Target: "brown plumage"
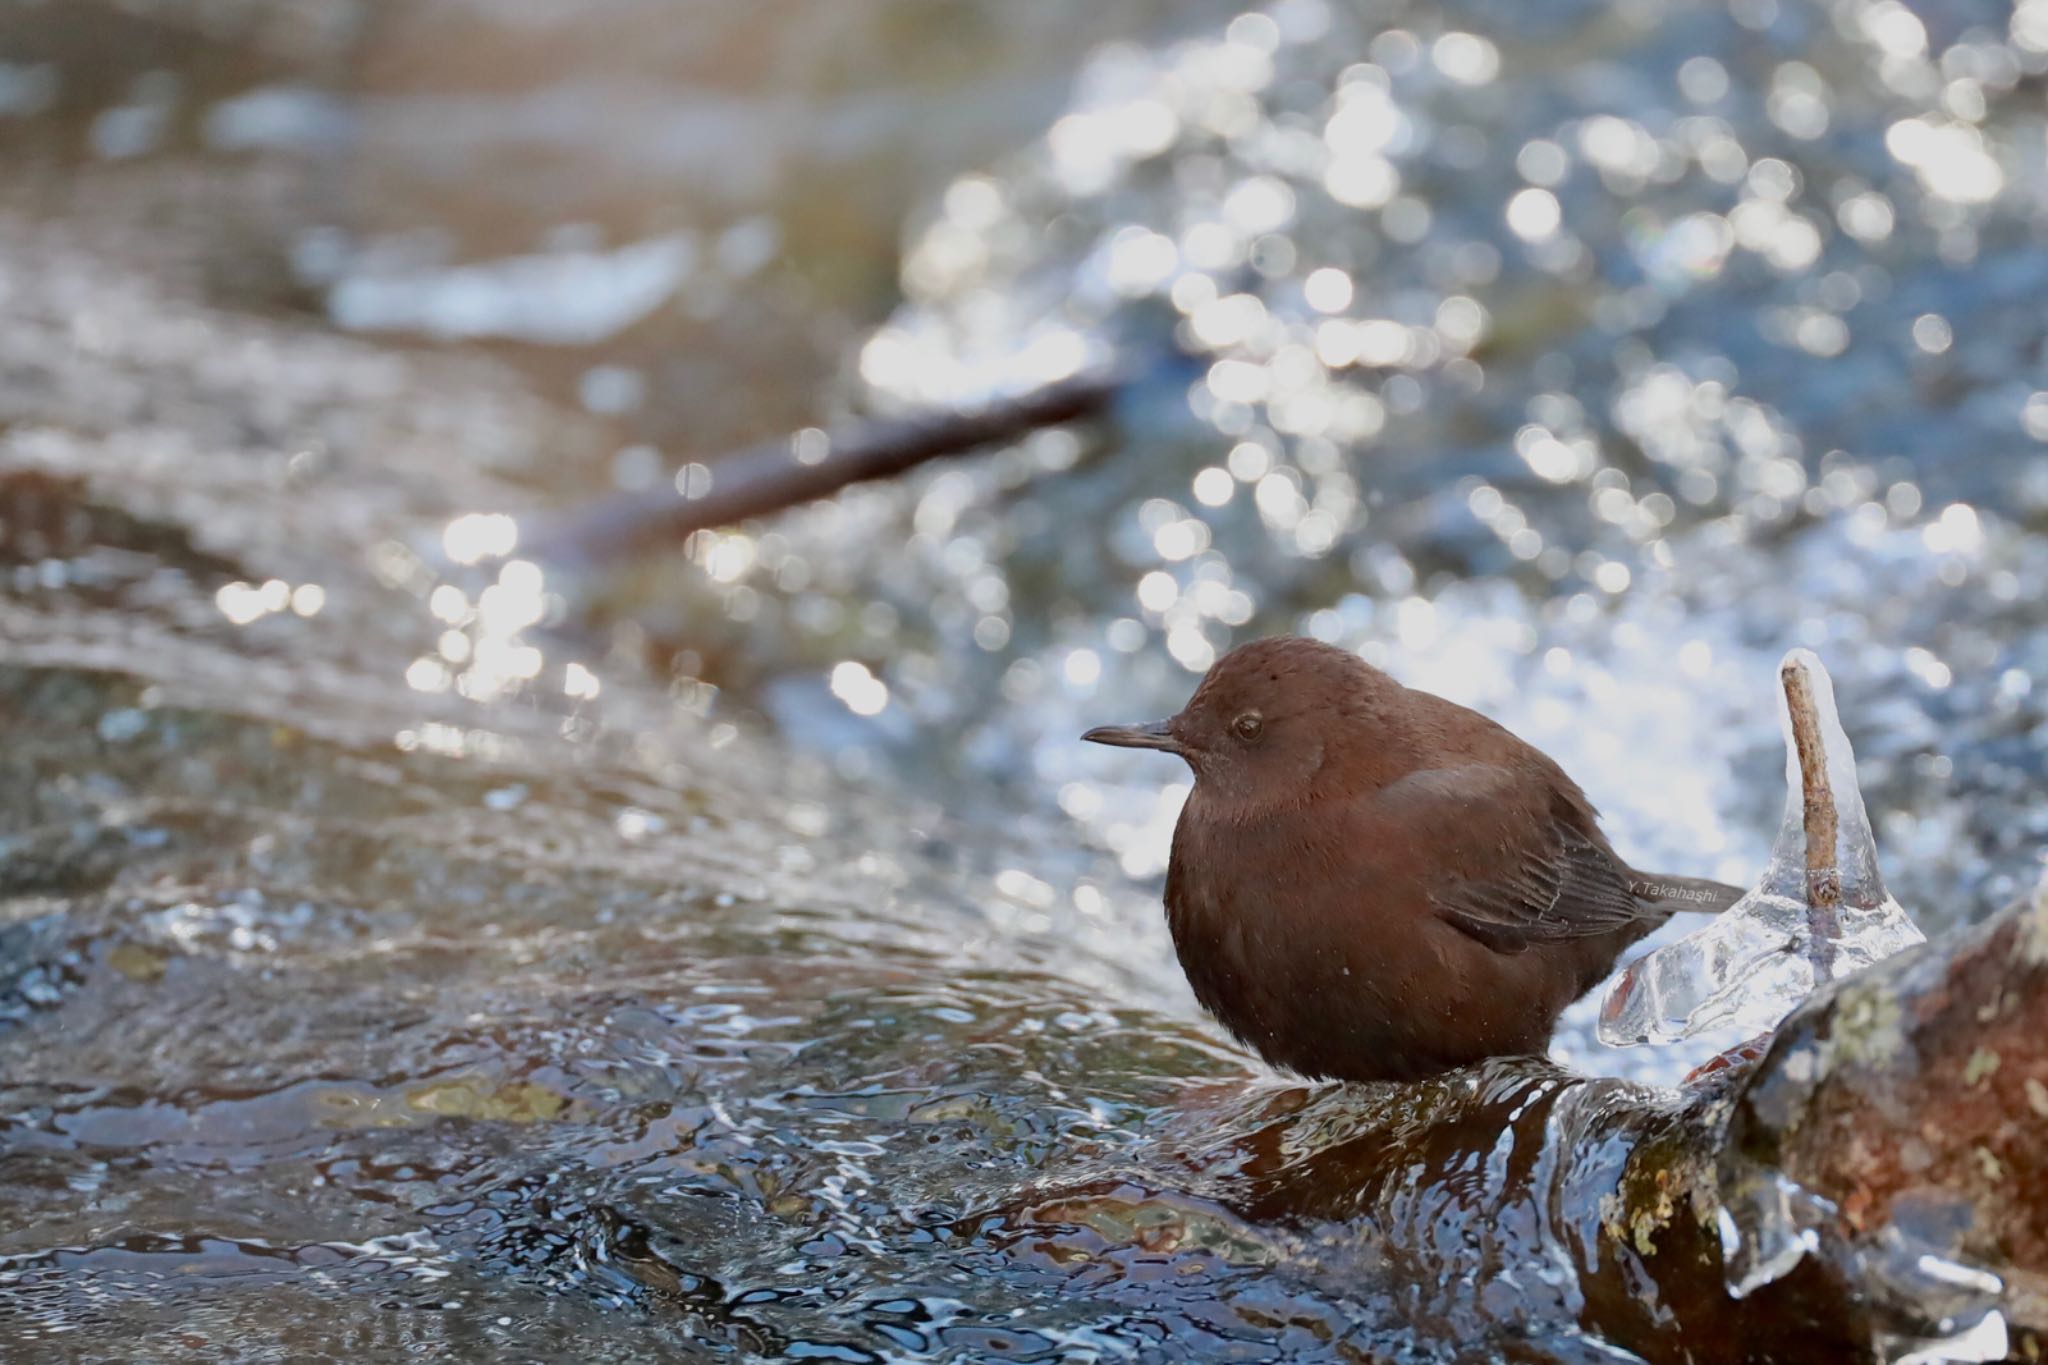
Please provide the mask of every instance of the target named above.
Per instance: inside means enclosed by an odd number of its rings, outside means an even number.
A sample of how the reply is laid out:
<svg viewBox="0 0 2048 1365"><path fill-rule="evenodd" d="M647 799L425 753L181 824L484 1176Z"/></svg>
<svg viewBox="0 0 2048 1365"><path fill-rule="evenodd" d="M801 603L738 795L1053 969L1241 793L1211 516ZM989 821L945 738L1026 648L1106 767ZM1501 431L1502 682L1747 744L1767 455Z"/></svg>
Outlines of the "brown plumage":
<svg viewBox="0 0 2048 1365"><path fill-rule="evenodd" d="M1095 728L1084 739L1181 754L1197 779L1176 828L1164 901L1179 958L1200 1002L1267 1061L1314 1078L1413 1080L1498 1054L1542 1053L1562 1009L1605 976L1622 950L1680 909L1724 909L1741 891L1701 879L1637 874L1612 851L1582 790L1547 756L1477 712L1400 684L1351 653L1311 640L1283 637L1242 645L1214 665L1180 714L1150 725Z"/></svg>

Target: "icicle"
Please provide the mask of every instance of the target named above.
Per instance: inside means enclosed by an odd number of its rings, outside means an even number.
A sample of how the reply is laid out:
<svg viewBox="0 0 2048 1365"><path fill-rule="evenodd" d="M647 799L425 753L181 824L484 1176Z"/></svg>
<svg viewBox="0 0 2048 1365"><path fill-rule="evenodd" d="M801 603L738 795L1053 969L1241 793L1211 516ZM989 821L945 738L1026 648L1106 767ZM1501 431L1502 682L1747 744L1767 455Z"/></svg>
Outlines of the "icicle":
<svg viewBox="0 0 2048 1365"><path fill-rule="evenodd" d="M1848 975L1924 939L1886 889L1877 867L1875 844L1855 776L1853 751L1838 719L1830 677L1813 653L1795 649L1780 663L1781 721L1786 741L1788 793L1784 817L1768 866L1749 894L1702 930L1636 960L1610 989L1603 1003L1598 1033L1604 1042L1618 1046L1671 1041L1730 1023L1759 1034L1774 1027L1821 983Z"/></svg>

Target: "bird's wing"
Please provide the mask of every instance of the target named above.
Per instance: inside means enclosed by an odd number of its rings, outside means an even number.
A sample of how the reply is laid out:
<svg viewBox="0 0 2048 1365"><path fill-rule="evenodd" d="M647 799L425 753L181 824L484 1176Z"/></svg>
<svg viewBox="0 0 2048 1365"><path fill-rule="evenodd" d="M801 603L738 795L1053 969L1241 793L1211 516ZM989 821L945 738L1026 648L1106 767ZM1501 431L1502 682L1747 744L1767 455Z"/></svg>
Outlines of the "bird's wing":
<svg viewBox="0 0 2048 1365"><path fill-rule="evenodd" d="M1536 944L1601 936L1661 915L1632 894L1627 870L1598 831L1590 806L1561 773L1558 785L1534 783L1494 764L1474 764L1416 772L1381 789L1373 799L1379 808L1376 826L1398 838L1426 840L1434 852L1423 887L1432 910L1449 924L1495 951L1517 954Z"/></svg>

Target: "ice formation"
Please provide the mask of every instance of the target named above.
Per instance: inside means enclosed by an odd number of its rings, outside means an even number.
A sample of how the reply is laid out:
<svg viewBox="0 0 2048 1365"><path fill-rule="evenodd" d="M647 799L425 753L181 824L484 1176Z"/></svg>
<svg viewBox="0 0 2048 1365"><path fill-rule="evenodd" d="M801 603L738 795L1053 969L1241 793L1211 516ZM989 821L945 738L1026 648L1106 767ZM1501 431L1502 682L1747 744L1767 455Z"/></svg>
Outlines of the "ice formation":
<svg viewBox="0 0 2048 1365"><path fill-rule="evenodd" d="M1857 784L1853 751L1838 718L1830 677L1812 652L1795 648L1780 663L1780 714L1787 752L1788 799L1769 863L1750 893L1699 932L1643 956L1615 980L1603 1002L1599 1027L1601 1040L1614 1046L1673 1041L1728 1024L1761 1033L1773 1028L1820 984L1846 976L1924 939L1922 934L1886 889L1877 866L1875 842Z"/></svg>

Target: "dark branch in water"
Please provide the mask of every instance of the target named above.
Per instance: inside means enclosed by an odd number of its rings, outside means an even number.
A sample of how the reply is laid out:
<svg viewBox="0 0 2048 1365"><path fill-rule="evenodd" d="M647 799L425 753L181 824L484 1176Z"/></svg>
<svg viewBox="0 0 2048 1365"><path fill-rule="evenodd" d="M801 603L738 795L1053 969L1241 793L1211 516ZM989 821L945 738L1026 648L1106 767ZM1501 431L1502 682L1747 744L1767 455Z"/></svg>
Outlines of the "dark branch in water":
<svg viewBox="0 0 2048 1365"><path fill-rule="evenodd" d="M1802 790L1809 936L1816 981L1830 978L1835 941L1838 935L1837 916L1842 894L1841 873L1837 865L1838 817L1818 711L1813 698L1812 683L1803 664L1794 658L1783 663L1779 677L1786 697Z"/></svg>
<svg viewBox="0 0 2048 1365"><path fill-rule="evenodd" d="M851 484L896 476L934 459L960 455L1046 427L1103 414L1124 387L1129 376L1113 367L1083 374L972 410L946 410L907 418L857 423L810 441L786 437L737 450L709 462L704 488L626 492L605 497L538 528L526 543L532 554L556 562L590 566L625 559L662 545L679 545L693 532L767 515L830 495Z"/></svg>

